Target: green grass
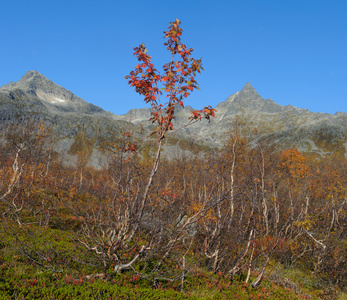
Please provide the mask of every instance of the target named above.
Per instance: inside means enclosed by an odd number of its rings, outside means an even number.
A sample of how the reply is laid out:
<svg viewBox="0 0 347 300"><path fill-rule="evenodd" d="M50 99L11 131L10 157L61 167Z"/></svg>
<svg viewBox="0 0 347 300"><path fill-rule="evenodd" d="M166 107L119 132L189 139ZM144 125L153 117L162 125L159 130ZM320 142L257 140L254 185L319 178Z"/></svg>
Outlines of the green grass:
<svg viewBox="0 0 347 300"><path fill-rule="evenodd" d="M196 277L193 281L197 286L190 286L186 292L181 292L173 289L160 287L156 289L148 287L142 287L141 282L133 283L115 279L107 281L103 281L99 279L93 280L86 280L85 277L77 278L70 276L60 274L54 275L46 273L42 273L32 278L24 274L5 278L1 276L0 283L0 291L1 299L246 299L306 299L296 295L290 290L267 283L256 289L242 282L236 282L232 285L226 281L218 279L214 276L200 277Z"/></svg>

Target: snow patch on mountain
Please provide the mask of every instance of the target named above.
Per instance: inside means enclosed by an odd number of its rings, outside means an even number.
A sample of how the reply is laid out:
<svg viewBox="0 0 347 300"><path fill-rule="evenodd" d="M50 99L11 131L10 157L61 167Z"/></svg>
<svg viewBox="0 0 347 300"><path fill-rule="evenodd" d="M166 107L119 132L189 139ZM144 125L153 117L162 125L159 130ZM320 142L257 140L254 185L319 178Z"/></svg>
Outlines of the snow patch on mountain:
<svg viewBox="0 0 347 300"><path fill-rule="evenodd" d="M53 98L56 100L61 103L66 102L66 100L61 99L57 98ZM52 101L52 103L55 103L55 101Z"/></svg>

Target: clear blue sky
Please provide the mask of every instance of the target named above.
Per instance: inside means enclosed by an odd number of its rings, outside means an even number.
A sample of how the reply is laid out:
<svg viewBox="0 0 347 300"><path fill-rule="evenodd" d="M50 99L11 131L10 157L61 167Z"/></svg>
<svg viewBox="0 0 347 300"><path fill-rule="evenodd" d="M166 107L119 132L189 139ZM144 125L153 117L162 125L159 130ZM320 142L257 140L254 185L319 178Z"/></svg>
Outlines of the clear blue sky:
<svg viewBox="0 0 347 300"><path fill-rule="evenodd" d="M131 49L144 41L157 68L170 58L163 44L163 32L168 27L168 23L178 18L184 31L182 38L186 45L195 49L193 53L196 58L202 57L205 70L197 79L202 90L193 93L186 103L197 109L209 104L215 106L249 82L264 99L270 98L282 105L289 104L316 112L326 112L347 111L347 0L274 0L270 1L262 0L241 1L225 0L156 1L106 0L1 0L0 33L0 86L12 81L18 81L28 70L36 70L85 100L117 114L125 114L129 109L146 107L145 102L128 86L124 77L138 64Z"/></svg>

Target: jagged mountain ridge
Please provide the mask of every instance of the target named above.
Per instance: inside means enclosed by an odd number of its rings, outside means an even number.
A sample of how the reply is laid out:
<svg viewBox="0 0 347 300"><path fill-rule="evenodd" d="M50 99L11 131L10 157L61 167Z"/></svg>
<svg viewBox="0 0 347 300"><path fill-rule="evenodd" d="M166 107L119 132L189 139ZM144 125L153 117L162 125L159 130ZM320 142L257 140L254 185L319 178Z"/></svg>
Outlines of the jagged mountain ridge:
<svg viewBox="0 0 347 300"><path fill-rule="evenodd" d="M49 113L68 112L72 112L90 114L98 114L106 116L112 116L112 114L103 110L99 107L89 103L73 94L73 93L58 85L48 79L37 71L29 71L17 82L10 82L9 84L5 85L0 88L1 98L7 97L11 99L19 99L24 100L29 99L36 102L36 104Z"/></svg>
<svg viewBox="0 0 347 300"><path fill-rule="evenodd" d="M217 147L222 145L232 122L238 116L243 118L249 127L260 127L260 133L256 141L264 140L268 143L276 142L284 147L297 146L302 150L322 153L339 146L346 154L347 142L347 113L330 114L314 113L306 109L298 108L290 105L282 106L270 99L265 100L257 92L249 82L241 90L231 95L225 101L218 103L216 117L212 119L210 124L203 121L184 128L175 133L176 136ZM121 127L130 122L137 126L140 122L146 129L155 126L149 121L150 115L150 108L138 109L133 109L124 115L115 115L78 97L71 92L51 81L37 71L29 71L16 83L12 82L0 88L0 103L1 107L0 122L6 122L27 116L40 120L49 121L67 137L75 136L81 126L87 129L87 134L92 135L95 127L111 125L115 127ZM183 108L177 107L174 123L174 127L178 128L186 124L192 108L188 106Z"/></svg>
<svg viewBox="0 0 347 300"><path fill-rule="evenodd" d="M106 111L101 108L86 101L48 79L43 75L36 71L29 71L17 82L11 82L8 84L0 87L0 102L1 106L0 117L0 122L12 121L23 118L29 118L48 122L58 127L68 135L74 134L74 132L69 132L68 128L74 125L88 126L92 123L105 123L105 121L117 124L118 123L111 112Z"/></svg>
<svg viewBox="0 0 347 300"><path fill-rule="evenodd" d="M210 125L205 122L200 122L181 130L177 133L182 137L209 144L217 147L222 145L228 132L231 123L238 117L242 117L249 127L259 127L260 132L254 143L262 140L268 143L276 143L280 144L285 148L295 146L304 151L317 152L320 154L333 151L338 146L339 150L347 153L347 114L342 112L337 113L333 115L326 113L312 113L308 109L298 108L290 105L284 106L278 104L271 99L264 100L248 82L241 90L231 95L224 101L219 103L216 107L216 117L211 120ZM150 109L135 109L122 116L115 117L122 120L130 120L135 124L140 123L145 126L150 115ZM175 117L174 125L178 128L185 125L190 115L191 107L185 107L178 110Z"/></svg>
<svg viewBox="0 0 347 300"><path fill-rule="evenodd" d="M29 71L17 82L12 82L0 87L0 129L2 124L9 124L13 123L18 124L25 120L29 120L43 122L48 127L52 127L59 137L56 149L65 165L76 165L77 159L71 148L74 143L79 132L83 131L86 138L90 140L95 140L93 153L91 155L91 165L98 168L101 158L101 154L97 148L99 140L97 136L101 131L105 136L118 132L125 126L129 127L128 122L119 121L115 119L113 114L104 110L97 106L87 102L66 89L56 84L37 71Z"/></svg>
<svg viewBox="0 0 347 300"><path fill-rule="evenodd" d="M220 103L216 108L220 113L214 122L214 132L222 129L223 125L229 123L234 119L236 115L242 115L250 123L260 127L263 132L258 140L265 140L269 143L277 142L285 147L296 146L300 148L304 151L324 151L328 149L320 149L322 140L328 140L332 147L339 147L346 152L347 144L347 114L339 112L334 115L323 113L315 113L311 112L307 109L298 108L290 105L282 106L270 99L264 100L248 82L242 90L227 98L225 102Z"/></svg>

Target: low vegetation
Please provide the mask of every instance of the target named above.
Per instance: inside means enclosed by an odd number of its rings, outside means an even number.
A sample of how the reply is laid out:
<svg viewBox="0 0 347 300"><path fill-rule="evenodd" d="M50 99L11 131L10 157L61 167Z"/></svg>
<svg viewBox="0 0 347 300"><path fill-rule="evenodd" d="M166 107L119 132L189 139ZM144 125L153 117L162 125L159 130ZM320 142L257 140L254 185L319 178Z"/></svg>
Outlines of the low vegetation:
<svg viewBox="0 0 347 300"><path fill-rule="evenodd" d="M347 211L347 161L345 156L337 153L329 157L309 157L293 148L282 151L260 142L251 146L244 134L247 125L239 119L231 125L224 146L219 150L207 149L168 160L160 157L167 132L173 129L174 110L197 85L194 77L201 68L201 61L189 58L193 49L187 49L180 41L181 30L177 19L165 34L169 40L166 44L173 56L180 55L181 60L165 64L163 76L152 65L144 45L134 49L140 63L128 77L129 81L153 108L151 121L158 126L152 134L155 140L153 148L145 141L137 140L131 131L104 142L103 154L108 157L109 166L98 171L87 165L92 143L83 144L86 139L80 134L73 149L80 159L76 168L63 167L57 158L51 132L41 124L28 123L2 127L2 140L0 152L0 206L1 212L0 235L0 294L5 299L254 299L343 299L347 288ZM189 123L212 118L215 110L209 106L199 111L193 111ZM156 87L162 83L170 101L164 108L160 103L161 89ZM198 147L187 142L189 150Z"/></svg>
<svg viewBox="0 0 347 300"><path fill-rule="evenodd" d="M124 136L124 141L108 152L110 164L107 169L96 170L85 165L71 169L62 167L49 148L50 141L43 126L31 126L14 126L3 131L6 141L1 150L1 163L0 185L1 197L0 290L5 299L69 298L73 299L86 298L173 299L286 299L335 299L346 290L347 221L346 210L346 157L340 156L321 158L306 156L295 149L277 151L262 145L251 149L241 134L243 127L234 127L223 149L168 160L162 159L147 196L140 219L141 192L145 189L154 158L143 159L141 153L124 151L130 137Z"/></svg>

